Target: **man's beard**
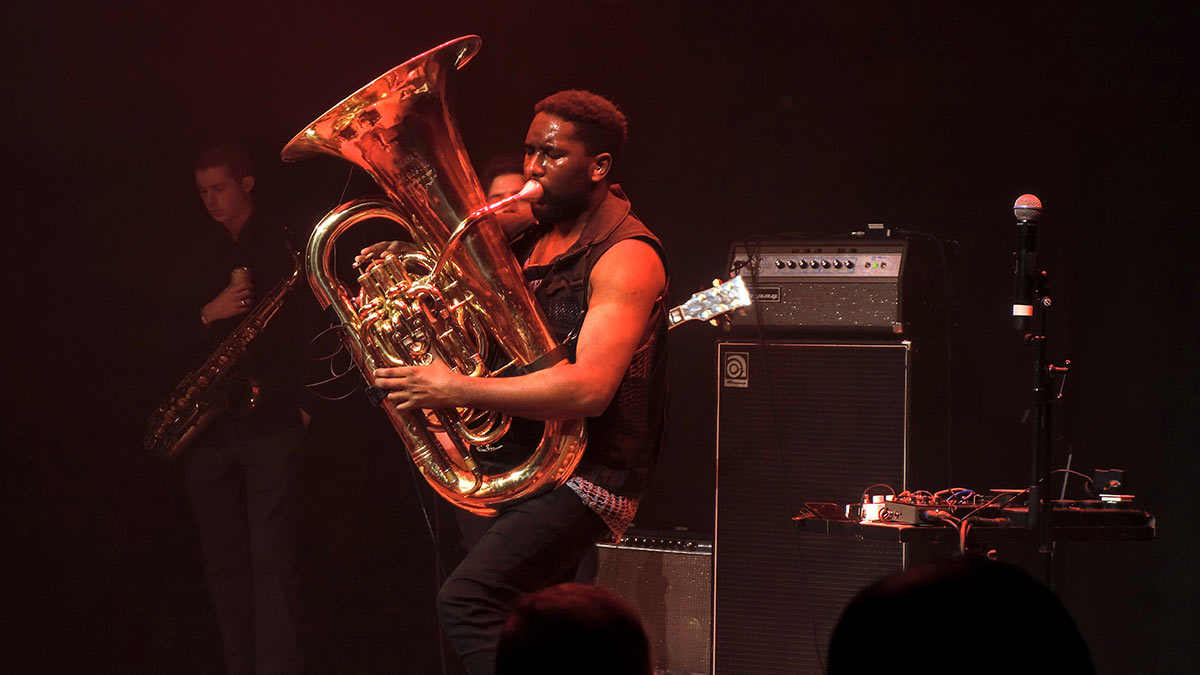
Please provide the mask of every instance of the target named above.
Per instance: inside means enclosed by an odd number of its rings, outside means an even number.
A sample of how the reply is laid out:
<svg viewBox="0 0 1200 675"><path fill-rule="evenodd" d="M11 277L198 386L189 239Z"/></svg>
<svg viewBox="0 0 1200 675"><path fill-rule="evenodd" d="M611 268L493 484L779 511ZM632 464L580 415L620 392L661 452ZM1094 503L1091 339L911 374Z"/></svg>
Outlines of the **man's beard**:
<svg viewBox="0 0 1200 675"><path fill-rule="evenodd" d="M589 196L585 190L573 194L563 195L547 190L542 201L531 205L533 213L539 223L552 225L563 222L574 220L588 208Z"/></svg>

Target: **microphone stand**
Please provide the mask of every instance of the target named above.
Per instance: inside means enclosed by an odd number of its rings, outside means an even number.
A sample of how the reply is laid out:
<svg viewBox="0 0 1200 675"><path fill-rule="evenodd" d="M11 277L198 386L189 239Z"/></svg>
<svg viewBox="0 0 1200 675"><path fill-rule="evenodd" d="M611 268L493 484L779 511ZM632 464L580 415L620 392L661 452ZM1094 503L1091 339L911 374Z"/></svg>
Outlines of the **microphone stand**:
<svg viewBox="0 0 1200 675"><path fill-rule="evenodd" d="M1027 529L1036 532L1039 556L1044 564L1044 573L1047 586L1052 586L1054 542L1052 531L1053 501L1050 480L1050 460L1052 441L1052 402L1062 396L1061 390L1056 394L1051 391L1055 378L1068 372L1070 361L1066 360L1063 366L1057 366L1047 360L1046 316L1052 303L1048 294L1048 274L1043 270L1034 270L1035 281L1034 319L1031 323L1032 332L1025 335L1023 340L1034 349L1034 389L1035 422L1033 427L1031 475L1028 497Z"/></svg>

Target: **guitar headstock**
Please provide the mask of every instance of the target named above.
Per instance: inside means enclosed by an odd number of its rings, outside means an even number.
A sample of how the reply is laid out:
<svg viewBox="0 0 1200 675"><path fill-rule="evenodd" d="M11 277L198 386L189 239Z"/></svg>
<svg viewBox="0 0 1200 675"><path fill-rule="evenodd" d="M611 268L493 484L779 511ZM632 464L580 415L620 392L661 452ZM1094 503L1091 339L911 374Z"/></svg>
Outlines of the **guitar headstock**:
<svg viewBox="0 0 1200 675"><path fill-rule="evenodd" d="M681 305L670 310L669 319L671 327L690 320L709 320L738 309L750 306L752 302L748 291L740 275L711 288L692 295L690 299Z"/></svg>

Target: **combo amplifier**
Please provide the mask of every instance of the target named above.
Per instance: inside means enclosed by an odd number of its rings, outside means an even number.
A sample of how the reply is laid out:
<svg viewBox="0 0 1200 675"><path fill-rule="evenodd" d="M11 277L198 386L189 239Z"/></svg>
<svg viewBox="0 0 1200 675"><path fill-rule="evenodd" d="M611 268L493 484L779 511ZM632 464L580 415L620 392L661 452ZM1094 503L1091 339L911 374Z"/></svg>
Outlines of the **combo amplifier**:
<svg viewBox="0 0 1200 675"><path fill-rule="evenodd" d="M729 269L741 275L755 304L743 315L733 315L729 326L732 331L762 330L772 333L801 333L904 334L901 283L904 275L908 244L906 240L843 240L769 240L757 242L737 242L731 248Z"/></svg>
<svg viewBox="0 0 1200 675"><path fill-rule="evenodd" d="M598 564L593 583L610 589L628 601L640 615L650 641L656 675L712 675L711 629L713 544L711 539L689 538L682 533L630 530L619 544L597 544Z"/></svg>

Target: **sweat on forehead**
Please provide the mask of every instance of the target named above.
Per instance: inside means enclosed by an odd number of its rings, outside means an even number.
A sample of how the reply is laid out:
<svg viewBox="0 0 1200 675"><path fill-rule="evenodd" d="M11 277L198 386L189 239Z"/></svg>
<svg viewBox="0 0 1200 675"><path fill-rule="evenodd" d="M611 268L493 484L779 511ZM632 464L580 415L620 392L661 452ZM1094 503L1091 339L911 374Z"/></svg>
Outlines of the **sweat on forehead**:
<svg viewBox="0 0 1200 675"><path fill-rule="evenodd" d="M585 90L567 90L555 93L543 99L534 106L535 113L547 113L573 123L575 134L584 145L589 154L608 153L616 157L627 137L628 124L625 116L617 106L606 98Z"/></svg>

